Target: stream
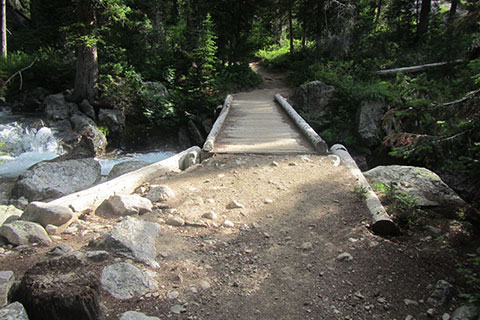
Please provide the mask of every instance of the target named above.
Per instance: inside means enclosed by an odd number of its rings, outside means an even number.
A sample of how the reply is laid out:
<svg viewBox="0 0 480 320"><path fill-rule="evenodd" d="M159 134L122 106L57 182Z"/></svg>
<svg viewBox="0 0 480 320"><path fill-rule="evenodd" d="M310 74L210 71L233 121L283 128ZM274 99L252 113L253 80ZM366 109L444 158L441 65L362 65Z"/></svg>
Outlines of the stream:
<svg viewBox="0 0 480 320"><path fill-rule="evenodd" d="M6 107L0 107L0 179L14 179L26 170L31 166L39 162L47 160L51 160L65 153L60 142L56 138L56 129L44 126L43 122L40 118L27 115L13 114L10 108ZM127 153L122 150L116 150L101 158L95 159L101 164L101 174L106 177L115 164L126 161L143 161L153 163L167 158L176 154L178 150L174 150L170 147L160 147L147 151L134 150Z"/></svg>

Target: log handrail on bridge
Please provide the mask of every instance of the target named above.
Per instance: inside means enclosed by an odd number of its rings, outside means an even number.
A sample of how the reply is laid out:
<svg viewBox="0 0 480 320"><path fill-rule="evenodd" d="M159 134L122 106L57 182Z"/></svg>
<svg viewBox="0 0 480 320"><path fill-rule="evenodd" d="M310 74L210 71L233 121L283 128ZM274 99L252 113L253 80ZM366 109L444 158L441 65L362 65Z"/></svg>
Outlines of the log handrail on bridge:
<svg viewBox="0 0 480 320"><path fill-rule="evenodd" d="M276 94L275 98L278 102L282 108L292 120L301 132L314 147L316 151L320 153L320 154L324 154L328 153L328 146L326 143L315 131L295 110L280 94Z"/></svg>
<svg viewBox="0 0 480 320"><path fill-rule="evenodd" d="M203 149L204 151L209 152L213 150L215 143L216 138L221 130L226 119L229 113L233 99L233 95L227 95L220 114L217 118L204 144Z"/></svg>

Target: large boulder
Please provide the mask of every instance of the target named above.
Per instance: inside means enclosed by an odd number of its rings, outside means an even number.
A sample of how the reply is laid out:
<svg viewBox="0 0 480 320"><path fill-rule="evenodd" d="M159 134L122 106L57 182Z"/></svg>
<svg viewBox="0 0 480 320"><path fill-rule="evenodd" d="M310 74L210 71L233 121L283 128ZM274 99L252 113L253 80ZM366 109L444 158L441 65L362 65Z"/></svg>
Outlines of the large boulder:
<svg viewBox="0 0 480 320"><path fill-rule="evenodd" d="M323 116L327 113L327 108L335 92L335 88L320 81L312 81L297 88L294 92L292 99L295 108L299 109L307 113L315 114L315 116Z"/></svg>
<svg viewBox="0 0 480 320"><path fill-rule="evenodd" d="M4 223L18 219L22 215L23 211L19 209L12 205L0 205L0 227Z"/></svg>
<svg viewBox="0 0 480 320"><path fill-rule="evenodd" d="M359 110L358 121L358 132L367 146L371 147L376 145L380 143L382 139L383 135L383 131L381 125L383 116L387 109L387 106L384 101L380 100L372 100L370 101L363 101L360 106Z"/></svg>
<svg viewBox="0 0 480 320"><path fill-rule="evenodd" d="M464 206L465 202L450 188L445 184L437 174L425 168L409 166L393 165L388 166L378 166L368 171L364 172L365 177L372 183L380 183L386 185L393 183L400 192L405 192L411 197L417 199L417 206L422 207L438 207L446 205Z"/></svg>
<svg viewBox="0 0 480 320"><path fill-rule="evenodd" d="M142 161L123 161L125 162L118 163L114 165L108 175L107 180L109 180L113 179L122 175L136 170L149 165L153 163Z"/></svg>
<svg viewBox="0 0 480 320"><path fill-rule="evenodd" d="M151 201L136 194L130 195L115 195L111 196L102 203L97 209L95 213L100 216L124 216L147 213L152 211L153 206Z"/></svg>
<svg viewBox="0 0 480 320"><path fill-rule="evenodd" d="M89 102L87 99L84 99L79 105L81 111L90 118L94 120L96 119L95 109L94 108Z"/></svg>
<svg viewBox="0 0 480 320"><path fill-rule="evenodd" d="M153 278L151 273L147 271L143 271L131 264L127 263L118 263L116 264L107 266L102 270L101 281L103 288L107 290L111 295L118 299L129 299L141 296L150 291L158 290L158 282Z"/></svg>
<svg viewBox="0 0 480 320"><path fill-rule="evenodd" d="M1 309L0 310L0 319L5 320L29 320L29 318L27 314L25 309L22 304L18 302L14 302Z"/></svg>
<svg viewBox="0 0 480 320"><path fill-rule="evenodd" d="M35 165L30 168L23 174L19 177L12 193L18 197L24 196L30 201L35 201L58 198L87 188L98 182L101 177L101 171L100 164L93 159L79 159L77 160L68 160L56 162L42 162Z"/></svg>
<svg viewBox="0 0 480 320"><path fill-rule="evenodd" d="M128 215L124 220L116 224L111 231L100 238L93 241L88 245L91 247L105 249L146 264L157 269L159 265L156 260L157 252L156 244L161 232L161 228L159 224L145 221L134 218Z"/></svg>
<svg viewBox="0 0 480 320"><path fill-rule="evenodd" d="M0 308L6 306L8 303L10 294L15 281L15 277L13 271L0 271ZM1 316L0 319L2 319Z"/></svg>
<svg viewBox="0 0 480 320"><path fill-rule="evenodd" d="M32 112L33 111L38 111L41 107L43 101L44 101L45 97L51 94L51 92L47 89L40 87L38 87L34 89L29 91L26 91L23 97L23 102L21 108L23 110Z"/></svg>
<svg viewBox="0 0 480 320"><path fill-rule="evenodd" d="M126 122L125 116L121 111L112 109L100 109L98 117L100 122L106 125L109 129L111 133L116 134L122 133L122 132L125 127L125 120Z"/></svg>
<svg viewBox="0 0 480 320"><path fill-rule="evenodd" d="M96 126L95 122L92 119L81 113L75 113L70 117L70 121L74 130L79 133L84 127L91 126Z"/></svg>
<svg viewBox="0 0 480 320"><path fill-rule="evenodd" d="M60 120L69 119L72 114L78 111L78 106L73 103L66 102L65 97L62 92L57 94L49 95L44 100L42 105L45 114L49 120L57 121Z"/></svg>
<svg viewBox="0 0 480 320"><path fill-rule="evenodd" d="M22 216L22 220L27 221L36 222L40 224L44 227L48 225L60 226L72 219L73 213L71 209L67 207L49 204L50 203L36 202L31 202L25 209L25 211Z"/></svg>
<svg viewBox="0 0 480 320"><path fill-rule="evenodd" d="M15 298L23 304L30 315L35 316L33 319L70 319L74 320L95 319L100 319L100 306L99 301L100 285L96 275L92 272L86 271L83 262L74 255L63 256L63 257L41 262L28 270L23 277L18 289L17 288Z"/></svg>
<svg viewBox="0 0 480 320"><path fill-rule="evenodd" d="M6 238L9 243L16 246L19 245L26 245L34 243L39 243L43 245L47 245L52 242L44 228L40 225L36 223L27 221L16 220L10 223L4 224L0 227L0 236Z"/></svg>

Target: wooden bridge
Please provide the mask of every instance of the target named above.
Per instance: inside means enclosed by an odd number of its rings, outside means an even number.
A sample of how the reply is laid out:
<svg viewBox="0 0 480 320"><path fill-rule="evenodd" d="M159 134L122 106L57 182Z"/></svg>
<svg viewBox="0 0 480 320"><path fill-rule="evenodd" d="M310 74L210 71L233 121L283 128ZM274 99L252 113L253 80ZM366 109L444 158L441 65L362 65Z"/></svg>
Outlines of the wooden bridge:
<svg viewBox="0 0 480 320"><path fill-rule="evenodd" d="M204 146L204 150L213 153L249 153L272 154L294 154L327 153L327 145L280 95L276 95L276 89L265 89L244 93L240 93L227 97L220 115L217 119Z"/></svg>

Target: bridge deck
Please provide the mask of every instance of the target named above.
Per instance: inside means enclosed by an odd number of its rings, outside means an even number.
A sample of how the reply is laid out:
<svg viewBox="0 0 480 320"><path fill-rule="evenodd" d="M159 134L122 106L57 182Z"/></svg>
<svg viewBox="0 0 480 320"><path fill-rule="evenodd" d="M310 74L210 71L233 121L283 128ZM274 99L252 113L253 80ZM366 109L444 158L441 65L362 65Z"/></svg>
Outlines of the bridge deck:
<svg viewBox="0 0 480 320"><path fill-rule="evenodd" d="M293 154L316 153L313 148L297 129L290 119L274 101L274 94L279 90L266 89L243 93L235 94L230 112L225 122L221 131L216 139L215 146L212 151L218 153L250 153L273 154L282 154L284 153Z"/></svg>

